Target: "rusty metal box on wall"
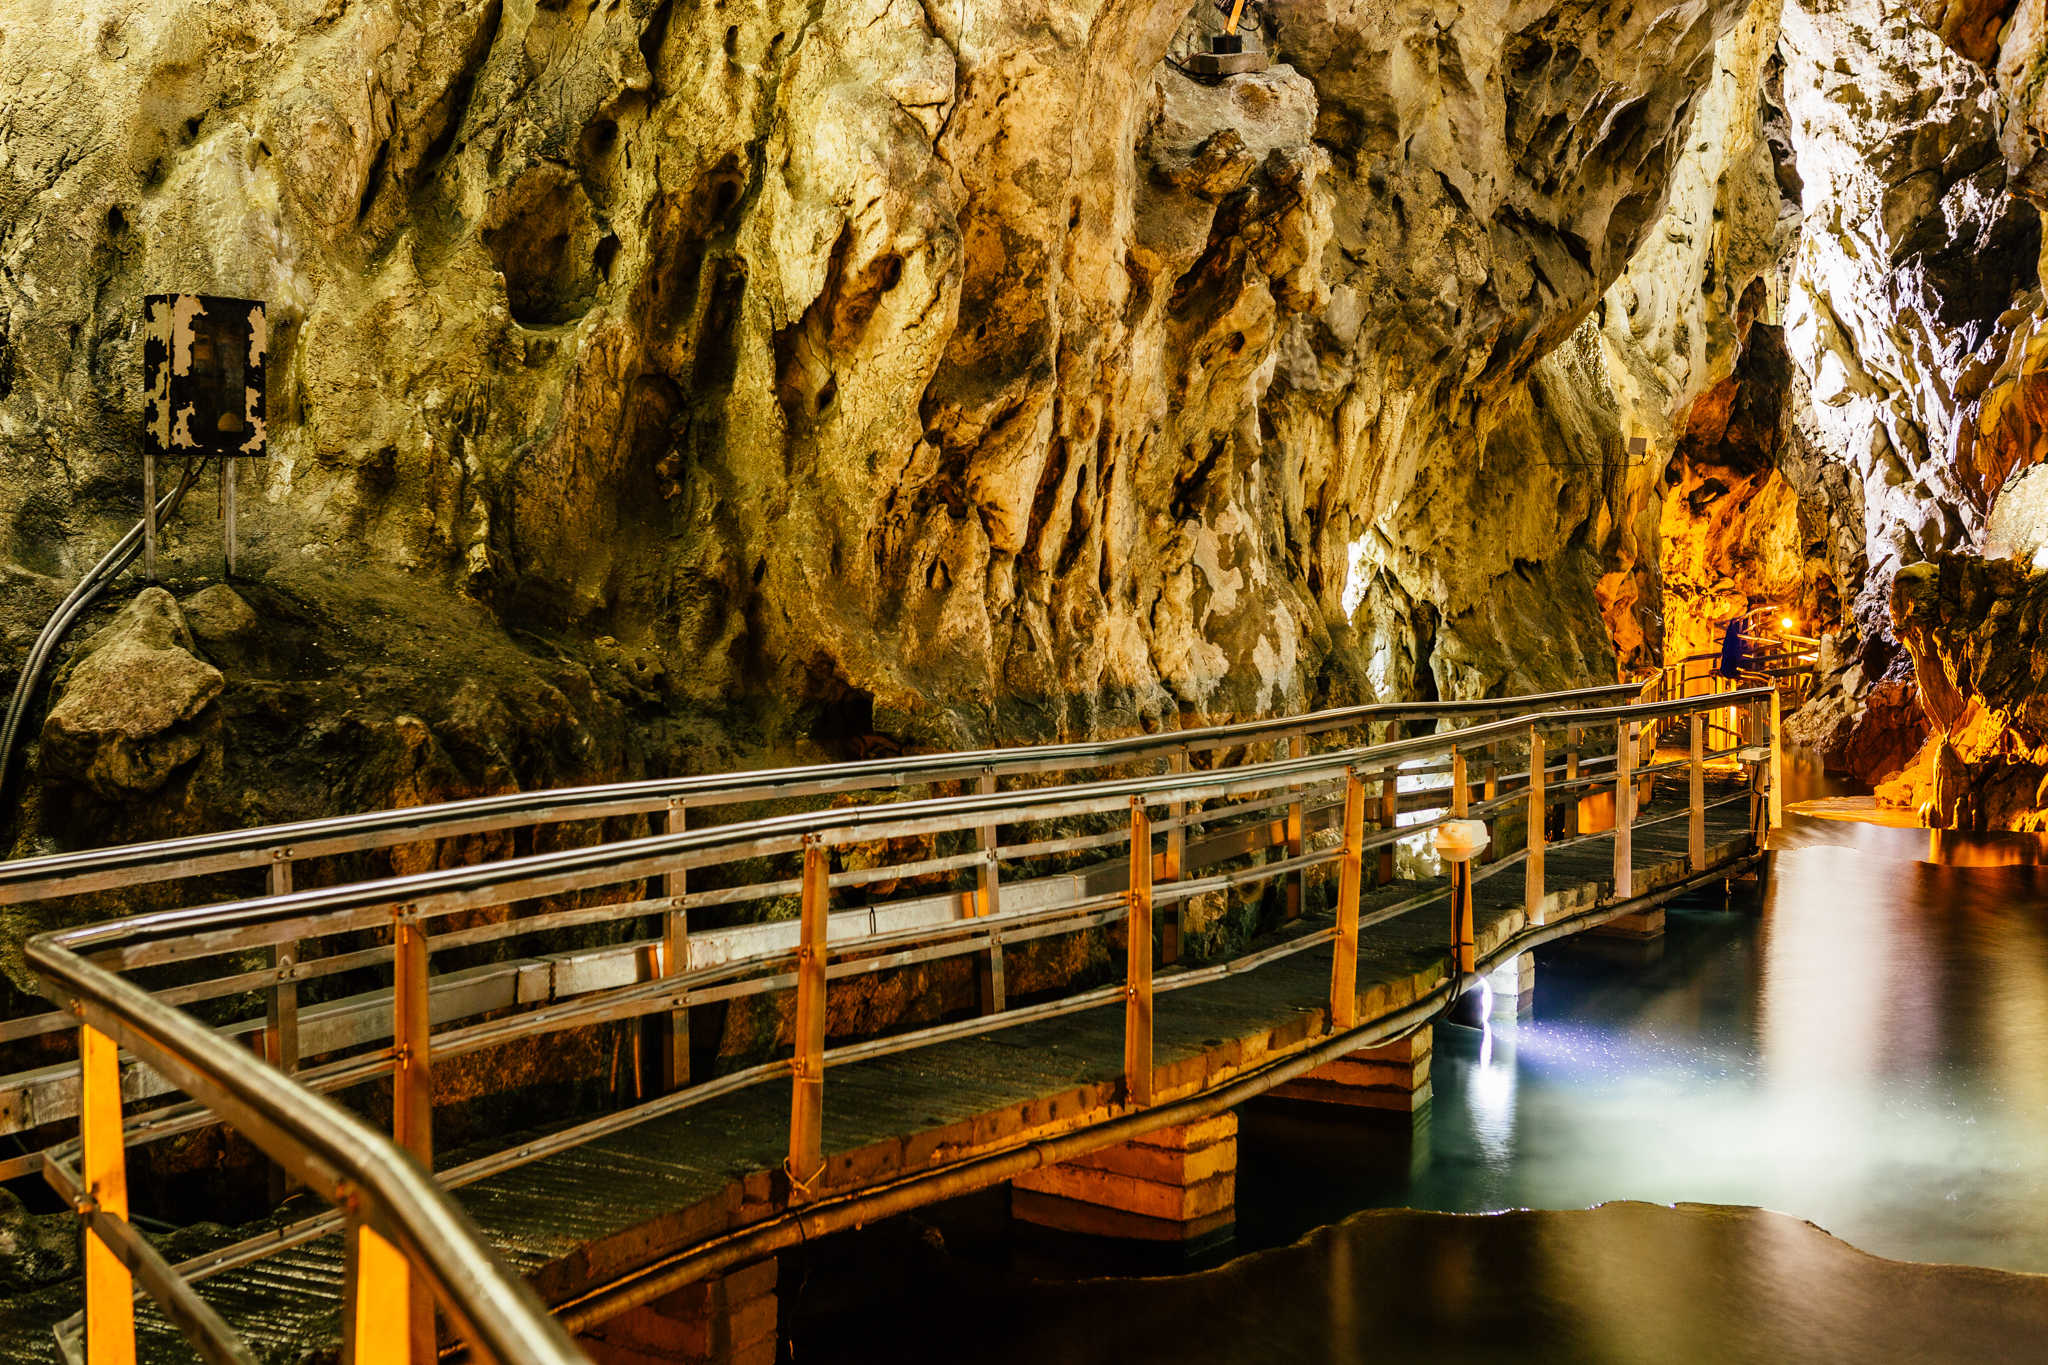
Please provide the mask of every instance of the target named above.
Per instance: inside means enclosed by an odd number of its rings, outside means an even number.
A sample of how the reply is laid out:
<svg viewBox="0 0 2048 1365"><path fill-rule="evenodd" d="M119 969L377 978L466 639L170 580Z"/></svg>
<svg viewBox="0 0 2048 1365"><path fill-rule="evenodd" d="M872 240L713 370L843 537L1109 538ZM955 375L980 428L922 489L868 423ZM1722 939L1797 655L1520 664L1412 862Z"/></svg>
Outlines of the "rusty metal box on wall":
<svg viewBox="0 0 2048 1365"><path fill-rule="evenodd" d="M266 442L264 364L267 336L264 304L258 301L189 294L156 294L145 296L144 378L146 451L157 456L262 456Z"/></svg>

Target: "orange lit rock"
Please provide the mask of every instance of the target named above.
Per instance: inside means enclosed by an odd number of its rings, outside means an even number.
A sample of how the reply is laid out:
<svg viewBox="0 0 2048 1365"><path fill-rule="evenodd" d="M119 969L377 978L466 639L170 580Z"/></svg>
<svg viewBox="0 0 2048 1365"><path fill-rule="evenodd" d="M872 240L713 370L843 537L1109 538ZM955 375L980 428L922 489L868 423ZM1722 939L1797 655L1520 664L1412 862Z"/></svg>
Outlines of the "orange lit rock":
<svg viewBox="0 0 2048 1365"><path fill-rule="evenodd" d="M1957 52L1982 65L1989 66L1998 57L2000 30L2015 8L2016 0L1915 0L1915 8L1923 20L1938 32L1944 41Z"/></svg>
<svg viewBox="0 0 2048 1365"><path fill-rule="evenodd" d="M1792 615L1804 633L1818 635L1834 627L1840 610L1827 549L1826 512L1803 501L1777 469L1792 368L1778 329L1761 323L1749 326L1734 373L1701 395L1688 411L1682 436L1666 474L1660 537L1666 661L1719 651L1724 623L1761 607Z"/></svg>
<svg viewBox="0 0 2048 1365"><path fill-rule="evenodd" d="M1900 638L1913 654L1922 701L1938 732L1929 797L1931 824L1958 829L2048 829L2040 792L2048 769L2048 656L2038 646L2048 619L2048 576L2018 562L1958 555L1902 571L1893 587L1892 607Z"/></svg>

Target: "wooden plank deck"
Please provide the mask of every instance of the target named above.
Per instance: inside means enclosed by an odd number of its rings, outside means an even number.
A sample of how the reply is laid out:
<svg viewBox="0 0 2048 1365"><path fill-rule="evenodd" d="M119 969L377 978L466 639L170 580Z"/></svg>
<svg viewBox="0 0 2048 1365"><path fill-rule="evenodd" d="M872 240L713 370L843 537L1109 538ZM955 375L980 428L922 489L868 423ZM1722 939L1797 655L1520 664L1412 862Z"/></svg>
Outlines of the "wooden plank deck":
<svg viewBox="0 0 2048 1365"><path fill-rule="evenodd" d="M487 1238L553 1303L562 1303L663 1257L781 1212L776 1188L787 1139L790 1086L772 1080L532 1162L456 1192ZM825 1083L823 1193L843 1193L933 1166L1099 1125L1119 1116L1124 1011L1116 1004L830 1068ZM1332 949L1319 946L1241 974L1156 997L1154 1093L1162 1104L1214 1090L1266 1060L1314 1045L1324 1037ZM339 1237L288 1249L202 1282L199 1289L262 1358L338 1339L343 1260ZM1448 972L1449 902L1439 896L1362 933L1358 969L1361 1024L1388 1016L1430 991ZM1612 840L1602 836L1547 854L1545 919L1552 922L1612 899ZM77 1310L78 1286L67 1284L0 1307L0 1345L9 1360L59 1360L47 1325ZM1632 855L1636 902L1686 879L1687 822L1681 818L1635 830ZM1525 930L1523 869L1515 863L1475 887L1475 929L1482 958ZM1708 811L1708 865L1733 866L1753 851L1744 803ZM138 1316L139 1348L146 1361L194 1358L174 1329L146 1307ZM1368 890L1360 908L1366 916L1431 888L1401 882ZM1638 819L1650 822L1684 808L1668 781ZM1310 933L1331 921L1312 911L1288 932ZM1710 802L1735 790L1718 779L1709 785Z"/></svg>

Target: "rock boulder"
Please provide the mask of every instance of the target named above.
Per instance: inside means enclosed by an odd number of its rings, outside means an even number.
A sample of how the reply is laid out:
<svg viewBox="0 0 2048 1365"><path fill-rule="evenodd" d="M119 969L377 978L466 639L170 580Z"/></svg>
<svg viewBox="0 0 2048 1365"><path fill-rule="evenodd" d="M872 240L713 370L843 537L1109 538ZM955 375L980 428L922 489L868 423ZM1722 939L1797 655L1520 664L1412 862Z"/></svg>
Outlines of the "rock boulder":
<svg viewBox="0 0 2048 1365"><path fill-rule="evenodd" d="M42 732L41 771L47 780L81 785L106 802L123 802L149 796L200 755L208 742L208 713L224 682L221 672L198 656L196 643L177 601L164 589L150 586L89 642L61 678Z"/></svg>

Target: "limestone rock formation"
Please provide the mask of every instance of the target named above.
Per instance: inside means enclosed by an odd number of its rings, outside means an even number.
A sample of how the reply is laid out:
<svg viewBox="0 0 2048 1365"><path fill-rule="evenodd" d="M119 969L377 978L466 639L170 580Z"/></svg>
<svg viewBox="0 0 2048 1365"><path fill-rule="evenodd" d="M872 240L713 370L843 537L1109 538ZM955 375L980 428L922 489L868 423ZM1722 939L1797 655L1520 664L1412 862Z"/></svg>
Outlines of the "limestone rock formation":
<svg viewBox="0 0 2048 1365"><path fill-rule="evenodd" d="M2016 559L2035 569L2048 568L2048 467L2033 464L2015 473L2002 488L1987 517L1980 548L1987 558Z"/></svg>
<svg viewBox="0 0 2048 1365"><path fill-rule="evenodd" d="M41 1214L30 1213L13 1190L0 1190L0 1286L14 1291L57 1282L77 1274L82 1260L76 1218L64 1211Z"/></svg>
<svg viewBox="0 0 2048 1365"><path fill-rule="evenodd" d="M43 772L50 781L80 784L105 801L116 802L150 795L206 749L212 704L224 685L221 672L195 654L197 647L175 600L160 587L147 588L110 624L93 637L61 681L43 729Z"/></svg>
<svg viewBox="0 0 2048 1365"><path fill-rule="evenodd" d="M403 574L426 615L458 619L480 602L541 673L566 654L616 703L711 718L729 746L959 742L1127 728L1360 695L1468 694L1611 678L1615 652L1599 584L1654 541L1653 481L1631 471L1595 344L1566 345L1656 226L1736 0L1434 7L1277 0L1263 9L1270 70L1210 86L1178 65L1213 15L1180 1L734 3L324 0L156 8L25 0L0 21L0 551L38 587L11 610L28 619L133 512L137 297L166 287L262 296L271 306L272 457L244 478L244 559L258 580L343 622L355 574ZM640 682L608 668L599 637L649 664ZM191 531L175 569L200 568ZM1739 81L1712 98L1739 112Z"/></svg>
<svg viewBox="0 0 2048 1365"><path fill-rule="evenodd" d="M703 761L680 736L732 753L829 753L1123 729L1366 695L1468 694L1580 683L1647 666L1732 602L1796 597L1816 630L1840 621L1831 686L1854 704L1903 667L1884 602L1895 571L1973 541L2008 474L2041 455L2034 93L2042 7L1865 0L1364 6L1349 0L1271 0L1260 13L1272 68L1215 85L1191 80L1182 61L1216 16L1183 0L675 5L672 0L299 0L163 8L25 0L0 17L0 569L10 581L0 627L16 643L134 511L139 295L173 287L265 297L273 323L272 457L243 475L245 563L301 620L364 621L396 590L423 634L478 630L501 698L573 669L593 691L563 704L616 762L673 770ZM285 686L294 666L267 619L204 641L230 675ZM327 630L320 668L364 669L417 655L405 638ZM431 768L444 718L397 687L363 726L396 737L417 719L433 742L401 747ZM423 790L528 782L557 764L479 758ZM192 589L214 553L191 524L169 537L173 578ZM255 778L218 817L293 804Z"/></svg>
<svg viewBox="0 0 2048 1365"><path fill-rule="evenodd" d="M1810 384L1812 441L1860 482L1866 579L1852 607L1866 675L1873 683L1891 666L1894 651L1884 605L1894 571L1972 542L1987 502L1962 448L2016 310L2022 317L2037 296L2038 219L2030 205L2008 194L1997 98L1987 75L1908 11L1874 0L1798 0L1784 9L1785 97L1804 200L1804 223L1787 314L1788 344Z"/></svg>
<svg viewBox="0 0 2048 1365"><path fill-rule="evenodd" d="M1930 824L1961 829L2048 829L2048 657L2038 647L2048 616L2048 576L2022 562L1953 555L1901 572L1894 585L1892 607L1902 639L1913 655L1922 701L1937 730L1938 743L1933 754Z"/></svg>
<svg viewBox="0 0 2048 1365"><path fill-rule="evenodd" d="M1798 207L1779 180L1786 152L1770 118L1780 9L1774 0L1757 0L1717 46L1710 79L1698 102L1663 215L1586 325L1588 343L1601 359L1586 400L1613 406L1620 427L1643 441L1644 449L1624 470L1616 559L1600 586L1607 618L1625 665L1637 669L1684 657L1698 633L1690 628L1702 575L1725 580L1733 566L1698 557L1691 571L1679 567L1689 552L1667 548L1673 485L1686 479L1685 443L1698 447L1708 428L1712 445L1725 444L1725 423L1739 395L1751 414L1739 426L1770 465L1780 448L1768 394L1782 384L1741 386L1736 374L1754 323L1771 321L1763 304L1798 228ZM1706 517L1730 519L1695 487L1684 505Z"/></svg>
<svg viewBox="0 0 2048 1365"><path fill-rule="evenodd" d="M231 650L256 638L260 630L260 621L248 603L227 584L218 582L184 599L180 605L186 625L209 654Z"/></svg>

